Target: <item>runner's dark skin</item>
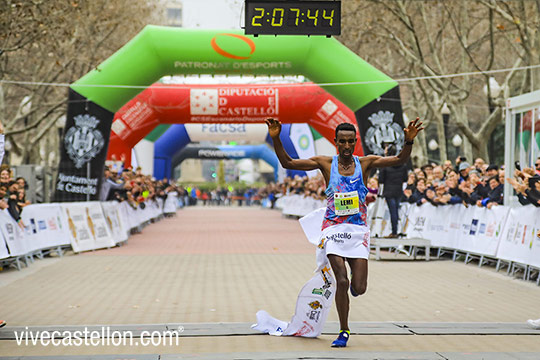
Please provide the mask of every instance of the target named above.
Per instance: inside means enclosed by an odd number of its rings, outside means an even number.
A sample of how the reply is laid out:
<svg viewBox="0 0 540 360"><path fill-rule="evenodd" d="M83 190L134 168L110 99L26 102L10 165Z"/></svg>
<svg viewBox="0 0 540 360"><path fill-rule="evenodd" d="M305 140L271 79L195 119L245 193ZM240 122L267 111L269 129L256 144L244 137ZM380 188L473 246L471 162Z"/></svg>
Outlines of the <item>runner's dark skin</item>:
<svg viewBox="0 0 540 360"><path fill-rule="evenodd" d="M335 299L340 322L341 330L349 330L348 322L349 304L348 292L350 283L345 262L349 263L352 275L351 281L353 290L360 295L365 293L367 289L368 260L360 258L346 258L329 253L328 258L335 276L337 285ZM310 170L320 170L327 184L329 183L332 163L332 156L315 156L308 159L292 159L286 152L279 137L281 130L281 122L272 118L267 118L265 121L268 127L268 132L272 139L276 154L282 166L286 169L309 171ZM395 156L385 156L369 155L359 158L362 170L364 184L367 184L369 174L373 169L394 166L404 164L409 158L412 148L412 142L419 132L424 129L420 120L416 118L404 128L405 144L401 152ZM343 176L352 176L355 171L355 166L353 154L357 141L355 132L351 130L340 130L334 139L338 154L338 166L339 174Z"/></svg>

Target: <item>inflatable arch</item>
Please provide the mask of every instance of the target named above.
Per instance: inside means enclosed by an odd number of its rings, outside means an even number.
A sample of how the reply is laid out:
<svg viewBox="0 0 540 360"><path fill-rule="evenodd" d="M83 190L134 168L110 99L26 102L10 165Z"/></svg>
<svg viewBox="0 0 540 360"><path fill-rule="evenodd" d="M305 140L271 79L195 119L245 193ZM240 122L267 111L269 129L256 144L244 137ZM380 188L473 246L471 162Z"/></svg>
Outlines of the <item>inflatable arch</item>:
<svg viewBox="0 0 540 360"><path fill-rule="evenodd" d="M278 173L278 159L274 152L265 144L261 144L259 145L236 145L206 146L202 146L190 145L184 148L175 155L172 162L174 168L187 158L220 160L227 159L243 159L247 158L254 159L262 159L274 168L274 178L277 179Z"/></svg>
<svg viewBox="0 0 540 360"><path fill-rule="evenodd" d="M261 37L245 36L239 31L223 31L147 26L139 34L103 63L70 86L68 108L54 201L76 201L97 199L114 113L133 97L165 75L180 74L220 74L303 75L320 85L354 111L362 139L363 148L366 153L379 152L383 141L403 142L402 128L403 122L397 82L393 80L364 61L333 38L296 36Z"/></svg>
<svg viewBox="0 0 540 360"><path fill-rule="evenodd" d="M177 124L172 126L154 143L154 175L157 179L168 178L172 178L174 168L177 166L186 158L183 151L190 142L210 139L205 132L209 131L216 140L242 140L260 142L266 142L271 145L272 141L267 132L266 125L262 124ZM299 158L295 147L289 136L291 124L283 124L280 137L287 152L294 158ZM292 177L297 174L303 176L305 172L292 171L287 174ZM266 161L277 170L277 163ZM271 152L267 145L259 145L265 147ZM274 158L266 156L263 160ZM213 157L205 157L210 160ZM233 159L242 158L238 156Z"/></svg>
<svg viewBox="0 0 540 360"><path fill-rule="evenodd" d="M131 149L153 129L160 124L225 123L261 123L268 116L277 118L285 123L307 123L333 144L334 130L337 124L344 122L356 125L353 111L323 89L312 83L305 83L302 87L292 84L242 85L173 85L153 84L123 106L115 115L112 126L108 157L125 157L128 165L130 164ZM363 155L360 141L354 154ZM208 126L208 133L213 128Z"/></svg>

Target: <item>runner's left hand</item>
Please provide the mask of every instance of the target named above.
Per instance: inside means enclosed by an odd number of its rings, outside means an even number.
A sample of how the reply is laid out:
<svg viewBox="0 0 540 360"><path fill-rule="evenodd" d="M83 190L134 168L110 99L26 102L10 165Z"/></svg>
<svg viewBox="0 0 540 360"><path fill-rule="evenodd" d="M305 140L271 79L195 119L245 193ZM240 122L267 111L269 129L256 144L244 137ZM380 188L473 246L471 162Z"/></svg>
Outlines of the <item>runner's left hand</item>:
<svg viewBox="0 0 540 360"><path fill-rule="evenodd" d="M405 141L413 141L413 140L417 135L420 131L424 129L422 126L423 123L420 120L418 116L416 119L410 122L406 128L404 128L405 136Z"/></svg>

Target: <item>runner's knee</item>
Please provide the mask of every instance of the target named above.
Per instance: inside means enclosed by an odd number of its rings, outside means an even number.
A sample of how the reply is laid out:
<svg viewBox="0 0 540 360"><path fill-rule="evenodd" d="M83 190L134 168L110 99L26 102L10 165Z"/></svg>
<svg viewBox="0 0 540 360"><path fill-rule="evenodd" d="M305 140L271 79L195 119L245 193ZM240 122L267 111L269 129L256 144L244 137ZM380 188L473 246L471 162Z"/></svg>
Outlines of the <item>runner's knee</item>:
<svg viewBox="0 0 540 360"><path fill-rule="evenodd" d="M355 291L358 295L362 295L366 293L367 289L367 283L364 281L353 281L352 285Z"/></svg>
<svg viewBox="0 0 540 360"><path fill-rule="evenodd" d="M343 288L347 289L349 286L349 281L347 277L345 276L339 276L336 280L338 289L339 288Z"/></svg>

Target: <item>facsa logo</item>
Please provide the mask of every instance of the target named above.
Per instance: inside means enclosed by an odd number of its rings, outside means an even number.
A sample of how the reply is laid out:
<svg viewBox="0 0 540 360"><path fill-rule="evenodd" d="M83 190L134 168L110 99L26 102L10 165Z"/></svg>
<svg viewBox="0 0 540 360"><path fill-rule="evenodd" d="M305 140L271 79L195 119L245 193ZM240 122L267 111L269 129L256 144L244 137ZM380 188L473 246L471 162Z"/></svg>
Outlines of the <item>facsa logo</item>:
<svg viewBox="0 0 540 360"><path fill-rule="evenodd" d="M254 42L249 38L245 36L236 34L226 33L222 33L213 37L211 41L211 45L214 50L219 54L225 57L236 60L245 60L250 58L255 51L256 46ZM225 50L217 44L217 38L222 36L227 37L231 37L239 39L244 42L249 46L250 50L249 56L245 56L237 55L231 53Z"/></svg>

